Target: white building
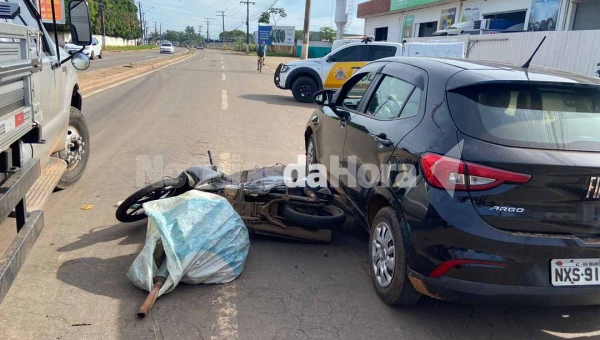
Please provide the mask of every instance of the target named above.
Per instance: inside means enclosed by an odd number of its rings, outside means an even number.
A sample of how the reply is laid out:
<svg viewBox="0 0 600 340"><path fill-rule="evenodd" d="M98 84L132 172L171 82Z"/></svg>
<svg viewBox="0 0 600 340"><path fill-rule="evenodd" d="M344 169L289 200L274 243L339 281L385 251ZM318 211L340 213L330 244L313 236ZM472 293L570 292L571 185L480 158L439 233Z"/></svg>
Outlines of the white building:
<svg viewBox="0 0 600 340"><path fill-rule="evenodd" d="M427 37L432 35L435 31L459 22L489 19L490 29L504 29L512 25L530 31L600 30L600 0L443 0L371 0L358 5L357 17L365 19L365 35L375 36L376 40L399 42L406 38Z"/></svg>

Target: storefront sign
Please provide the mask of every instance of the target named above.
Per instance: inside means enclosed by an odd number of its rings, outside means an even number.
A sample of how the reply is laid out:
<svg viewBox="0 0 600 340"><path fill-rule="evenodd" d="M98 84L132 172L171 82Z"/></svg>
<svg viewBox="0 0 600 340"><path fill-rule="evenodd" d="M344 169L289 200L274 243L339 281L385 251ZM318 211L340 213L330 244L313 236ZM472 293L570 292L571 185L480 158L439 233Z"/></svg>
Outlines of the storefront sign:
<svg viewBox="0 0 600 340"><path fill-rule="evenodd" d="M405 15L403 24L402 37L405 38L412 38L413 36L414 20L415 16L413 15Z"/></svg>
<svg viewBox="0 0 600 340"><path fill-rule="evenodd" d="M442 0L391 0L390 9L390 11L407 9L410 8L414 7L433 3L439 2Z"/></svg>
<svg viewBox="0 0 600 340"><path fill-rule="evenodd" d="M561 0L532 0L531 11L528 28L529 31L551 31L556 30L559 10L560 10Z"/></svg>
<svg viewBox="0 0 600 340"><path fill-rule="evenodd" d="M446 9L441 11L441 17L439 25L439 30L445 29L455 23L456 13L456 8L449 8L451 9Z"/></svg>
<svg viewBox="0 0 600 340"><path fill-rule="evenodd" d="M39 0L40 12L42 18L42 22L47 23L53 23L52 11L51 0ZM54 0L54 4L56 21L59 24L66 24L65 18L64 11L64 4L63 0Z"/></svg>
<svg viewBox="0 0 600 340"><path fill-rule="evenodd" d="M461 18L460 22L472 21L479 20L480 18L481 6L478 4L473 4L471 5L465 5Z"/></svg>

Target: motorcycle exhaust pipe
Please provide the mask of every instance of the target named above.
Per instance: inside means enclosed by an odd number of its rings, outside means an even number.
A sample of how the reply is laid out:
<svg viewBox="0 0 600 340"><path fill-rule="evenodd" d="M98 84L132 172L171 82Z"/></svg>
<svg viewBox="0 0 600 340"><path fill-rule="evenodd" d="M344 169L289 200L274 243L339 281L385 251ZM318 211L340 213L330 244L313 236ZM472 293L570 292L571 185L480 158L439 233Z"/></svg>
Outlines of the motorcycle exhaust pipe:
<svg viewBox="0 0 600 340"><path fill-rule="evenodd" d="M168 275L167 262L166 258L162 263L159 269L157 275L153 279L154 284L147 297L139 309L137 313L138 317L143 318L147 315L158 297L160 290L166 281Z"/></svg>

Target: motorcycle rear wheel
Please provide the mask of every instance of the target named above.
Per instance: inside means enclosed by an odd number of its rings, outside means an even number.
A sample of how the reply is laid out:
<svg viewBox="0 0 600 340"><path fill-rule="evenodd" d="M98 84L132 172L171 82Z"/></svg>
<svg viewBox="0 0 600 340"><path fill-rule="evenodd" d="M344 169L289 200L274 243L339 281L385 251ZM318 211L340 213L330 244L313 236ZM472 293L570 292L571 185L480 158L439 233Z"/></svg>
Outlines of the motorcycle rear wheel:
<svg viewBox="0 0 600 340"><path fill-rule="evenodd" d="M177 196L183 193L184 189L180 188L180 179L174 178L169 178L152 184L137 191L122 202L117 209L115 214L118 221L125 223L129 223L139 221L144 219L147 217L143 208L143 203L149 202L165 198Z"/></svg>
<svg viewBox="0 0 600 340"><path fill-rule="evenodd" d="M322 207L313 207L301 206L294 204L284 204L281 209L281 216L295 225L307 228L314 229L331 230L336 229L342 225L346 219L346 213L341 209L332 205L326 205Z"/></svg>

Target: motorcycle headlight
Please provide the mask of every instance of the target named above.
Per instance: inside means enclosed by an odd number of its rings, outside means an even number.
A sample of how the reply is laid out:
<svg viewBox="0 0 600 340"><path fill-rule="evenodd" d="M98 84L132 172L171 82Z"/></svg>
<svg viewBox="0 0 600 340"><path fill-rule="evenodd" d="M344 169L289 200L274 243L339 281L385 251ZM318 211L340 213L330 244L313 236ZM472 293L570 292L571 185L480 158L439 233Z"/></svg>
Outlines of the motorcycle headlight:
<svg viewBox="0 0 600 340"><path fill-rule="evenodd" d="M280 72L282 73L286 73L285 72L289 71L290 67L286 65L285 65L281 68Z"/></svg>

